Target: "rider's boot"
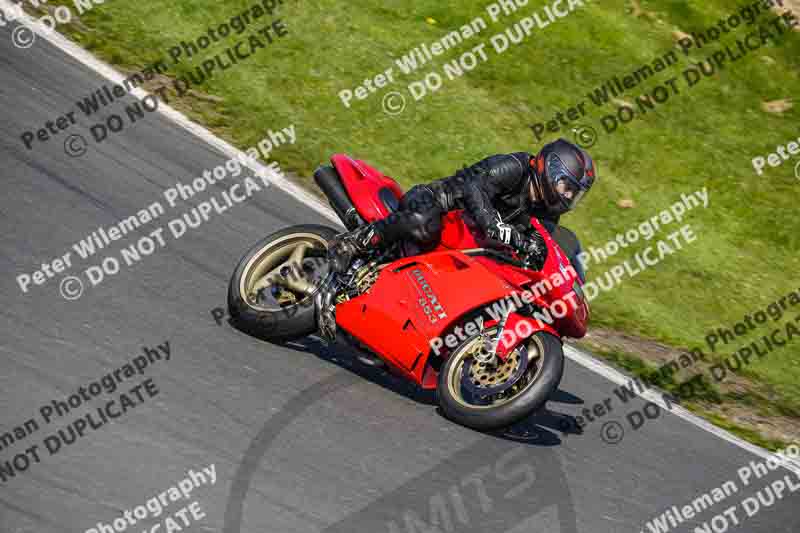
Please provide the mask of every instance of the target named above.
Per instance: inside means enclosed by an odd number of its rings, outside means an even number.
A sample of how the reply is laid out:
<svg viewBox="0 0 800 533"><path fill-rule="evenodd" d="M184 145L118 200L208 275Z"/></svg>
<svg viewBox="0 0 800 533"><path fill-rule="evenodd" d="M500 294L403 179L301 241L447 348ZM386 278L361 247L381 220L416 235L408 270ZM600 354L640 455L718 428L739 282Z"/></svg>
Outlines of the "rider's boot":
<svg viewBox="0 0 800 533"><path fill-rule="evenodd" d="M349 232L341 234L330 241L328 248L328 255L330 267L332 271L339 273L345 272L349 267L356 256L368 250L373 250L381 248L384 242L384 239L378 223L371 223L359 227Z"/></svg>

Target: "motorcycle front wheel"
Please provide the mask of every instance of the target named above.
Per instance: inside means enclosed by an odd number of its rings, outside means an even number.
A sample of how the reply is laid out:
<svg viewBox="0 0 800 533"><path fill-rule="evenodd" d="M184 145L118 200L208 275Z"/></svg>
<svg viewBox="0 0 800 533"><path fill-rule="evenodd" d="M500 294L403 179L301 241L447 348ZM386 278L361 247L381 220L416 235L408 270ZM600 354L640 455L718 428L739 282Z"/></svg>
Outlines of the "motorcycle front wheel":
<svg viewBox="0 0 800 533"><path fill-rule="evenodd" d="M468 338L451 353L440 370L437 391L441 409L448 418L467 427L483 431L504 428L522 420L544 406L551 394L558 388L563 374L564 358L561 339L540 331L515 348L508 356L506 361L493 364L486 362L483 339L478 335ZM500 392L509 382L514 384Z"/></svg>

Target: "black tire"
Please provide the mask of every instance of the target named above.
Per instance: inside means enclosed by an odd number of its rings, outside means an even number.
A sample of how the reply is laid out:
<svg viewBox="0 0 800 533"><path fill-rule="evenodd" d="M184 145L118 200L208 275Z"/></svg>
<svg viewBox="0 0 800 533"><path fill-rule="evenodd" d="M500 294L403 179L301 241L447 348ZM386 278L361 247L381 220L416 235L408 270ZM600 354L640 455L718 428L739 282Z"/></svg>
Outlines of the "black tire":
<svg viewBox="0 0 800 533"><path fill-rule="evenodd" d="M270 247L280 246L281 241L291 242L293 236L313 236L321 248L327 248L327 243L340 232L328 227L317 225L299 225L284 229L269 235L251 247L238 263L231 277L228 288L228 309L232 324L237 328L253 336L272 342L284 342L304 337L315 332L317 328L313 296L306 297L295 304L271 310L254 305L247 301L242 290L243 277L253 270L254 266L251 261L263 254L268 254Z"/></svg>
<svg viewBox="0 0 800 533"><path fill-rule="evenodd" d="M564 364L563 346L559 338L547 333L540 332L526 340L526 344L535 343L542 352L541 368L533 381L517 396L499 406L486 406L478 407L466 405L454 395L447 383L448 377L460 358L453 356L472 341L474 337L468 338L450 354L440 370L437 391L440 406L445 416L457 423L481 431L489 431L507 427L529 416L534 412L544 406L551 394L556 391L562 379Z"/></svg>

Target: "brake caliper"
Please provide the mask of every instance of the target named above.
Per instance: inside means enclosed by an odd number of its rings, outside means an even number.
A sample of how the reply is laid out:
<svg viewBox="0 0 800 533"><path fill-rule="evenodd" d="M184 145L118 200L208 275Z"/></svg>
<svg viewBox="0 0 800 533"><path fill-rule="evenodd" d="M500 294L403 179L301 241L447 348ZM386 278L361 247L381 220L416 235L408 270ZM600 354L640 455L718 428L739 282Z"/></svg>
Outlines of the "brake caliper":
<svg viewBox="0 0 800 533"><path fill-rule="evenodd" d="M525 373L528 366L528 350L523 344L509 354L505 361L499 361L495 354L487 353L482 343L477 343L476 350L481 352L466 360L462 373L462 386L472 394L479 396L491 396L505 393L519 381ZM496 364L490 364L493 359Z"/></svg>

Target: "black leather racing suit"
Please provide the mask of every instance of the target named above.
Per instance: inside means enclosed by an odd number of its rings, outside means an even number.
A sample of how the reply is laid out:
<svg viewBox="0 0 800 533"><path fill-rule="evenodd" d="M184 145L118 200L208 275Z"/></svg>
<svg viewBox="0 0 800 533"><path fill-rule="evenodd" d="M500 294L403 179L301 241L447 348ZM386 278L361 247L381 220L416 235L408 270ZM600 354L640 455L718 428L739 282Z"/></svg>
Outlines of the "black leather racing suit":
<svg viewBox="0 0 800 533"><path fill-rule="evenodd" d="M466 178L464 172L424 185L418 185L409 190L400 201L400 209L379 224L377 228L386 242L394 242L409 237L423 248L439 241L442 228L441 218L443 214L451 210L464 209L467 217L485 233L499 215L503 222L516 226L523 233L531 232L530 217L535 215L550 232L558 224L558 217L549 215L541 207L531 203L528 189L532 174L530 163L532 155L524 152L509 154L500 154L487 157L470 167L475 180Z"/></svg>

